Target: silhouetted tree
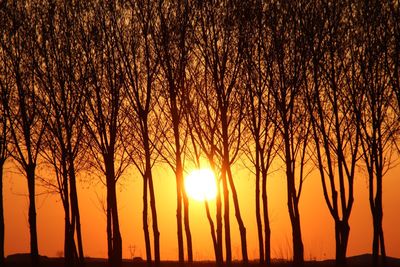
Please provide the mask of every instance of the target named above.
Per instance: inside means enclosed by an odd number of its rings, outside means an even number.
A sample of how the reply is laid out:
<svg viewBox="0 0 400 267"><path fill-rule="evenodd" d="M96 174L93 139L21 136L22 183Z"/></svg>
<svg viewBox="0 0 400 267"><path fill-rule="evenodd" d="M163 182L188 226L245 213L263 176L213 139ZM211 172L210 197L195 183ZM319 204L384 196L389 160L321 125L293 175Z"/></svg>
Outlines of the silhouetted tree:
<svg viewBox="0 0 400 267"><path fill-rule="evenodd" d="M12 156L20 166L26 176L28 184L29 202L29 213L30 245L32 266L39 266L39 259L36 216L35 191L35 172L39 153L42 147L42 141L45 130L45 122L47 109L43 108L38 100L38 90L34 74L34 70L37 63L37 51L35 47L37 36L35 26L38 22L38 17L36 13L38 8L38 3L30 2L28 6L24 0L19 2L7 3L2 7L6 9L5 15L8 21L5 24L6 29L2 39L2 50L6 57L6 64L9 68L10 78L10 90L9 101L3 102L10 128L11 142L15 151Z"/></svg>
<svg viewBox="0 0 400 267"><path fill-rule="evenodd" d="M118 25L119 52L125 73L125 86L127 98L129 101L129 106L126 111L126 115L129 119L130 133L126 133L125 138L128 140L127 145L129 153L131 159L143 178L143 227L145 239L146 255L147 262L150 264L152 260L150 238L148 227L148 218L149 192L152 221L154 248L154 257L156 265L160 265L160 247L159 234L152 169L157 156L155 152L155 144L158 139L158 123L154 114L156 101L156 79L158 74L159 66L158 62L151 38L153 31L153 19L156 6L152 1L140 2L131 1L129 8L130 15L127 15L128 22L122 25Z"/></svg>
<svg viewBox="0 0 400 267"><path fill-rule="evenodd" d="M124 79L121 59L118 54L116 35L117 28L116 23L121 17L121 6L114 1L102 1L98 2L89 2L88 14L82 14L81 19L80 41L83 48L83 63L87 69L89 81L85 90L87 103L85 119L86 129L90 137L88 148L92 154L94 167L105 175L105 181L101 179L107 190L106 204L108 259L111 266L120 266L122 262L122 241L119 224L116 188L118 180L128 164L127 157L122 141L126 125L126 118L121 111L124 101L124 92L123 87Z"/></svg>
<svg viewBox="0 0 400 267"><path fill-rule="evenodd" d="M383 227L382 225L383 217L382 198L383 194L382 190L383 178L392 165L393 161L393 153L395 148L400 127L395 100L396 96L396 90L392 90L386 68L388 64L388 47L391 37L390 31L386 26L388 21L386 4L379 1L368 1L359 3L355 6L356 10L353 14L353 27L358 30L355 35L357 41L354 45L356 53L355 58L356 67L359 72L360 80L358 85L359 95L362 99L362 105L358 110L358 120L360 121L362 156L365 163L369 182L369 200L373 223L373 242L372 246L373 260L373 265L377 266L379 262L379 251L382 257L383 266L385 264L386 256Z"/></svg>
<svg viewBox="0 0 400 267"><path fill-rule="evenodd" d="M319 170L325 200L335 224L336 259L337 265L344 265L346 261L346 253L350 231L349 220L354 200L354 180L356 164L359 157L359 149L360 139L359 122L353 108L358 108L360 104L357 88L354 87L356 74L351 72L351 57L348 57L351 42L346 19L349 11L344 2L333 3L323 1L315 3L304 10L306 20L304 29L310 57L307 81L307 100L312 126L313 139L315 144L315 163Z"/></svg>
<svg viewBox="0 0 400 267"><path fill-rule="evenodd" d="M192 143L192 148L193 160L196 166L200 166L200 157L203 153L207 159L212 170L216 176L217 189L216 204L216 229L209 210L208 203L205 201L205 206L208 220L210 225L211 235L213 241L215 258L218 265L221 266L223 263L222 245L223 247L222 232L223 231L222 216L221 175L218 175L221 169L221 161L216 151L218 146L217 132L219 125L215 117L218 109L215 104L215 93L208 82L209 78L207 71L208 68L198 61L194 61L190 68L190 74L189 81L191 85L190 90L187 95L185 100L186 110L186 118L188 125L189 136Z"/></svg>
<svg viewBox="0 0 400 267"><path fill-rule="evenodd" d="M251 169L255 176L255 206L260 264L266 263L268 266L271 262L271 246L270 238L271 234L268 208L267 185L267 180L271 165L276 156L278 145L276 139L277 128L275 123L276 119L276 111L272 94L267 81L267 64L264 55L269 52L264 50L268 47L265 43L268 38L266 35L264 6L261 1L257 1L253 8L253 12L248 15L254 19L249 27L249 31L246 35L247 45L244 52L245 53L244 84L247 95L247 100L245 122L251 138L247 143L245 148L247 156L252 164Z"/></svg>
<svg viewBox="0 0 400 267"><path fill-rule="evenodd" d="M43 153L44 159L50 163L55 170L57 181L57 189L60 194L64 208L65 218L64 256L66 265L70 266L77 262L83 263L84 259L78 199L76 184L76 174L77 166L82 160L81 145L83 137L83 119L84 99L82 85L85 81L85 76L80 57L81 53L74 36L76 32L73 25L79 18L76 8L71 2L43 2L40 25L40 40L37 45L39 57L39 63L36 69L36 74L38 78L38 84L42 89L41 98L50 113L47 123L47 131ZM77 248L75 244L75 230L77 238Z"/></svg>
<svg viewBox="0 0 400 267"><path fill-rule="evenodd" d="M267 189L267 181L272 163L280 156L287 181L287 203L292 229L293 257L295 266L302 266L304 259L299 203L304 180L311 167L317 166L326 203L335 224L336 261L339 266L345 264L350 227L349 221L354 199L353 193L355 170L358 159L363 159L369 183L369 200L373 222L373 264L377 267L381 253L384 265L386 255L383 231L383 177L393 165L395 152L399 153L400 113L400 9L398 1L389 0L341 1L264 1L260 0L202 1L189 0L105 1L34 0L12 1L3 0L0 4L0 264L4 262L3 169L6 158L12 156L28 180L30 243L32 266L39 266L35 199L36 167L40 156L54 168L55 180L44 180L60 192L65 215L64 262L69 266L84 259L76 183L77 171L87 163L99 172L107 191L106 208L108 257L110 266L122 266L122 240L119 225L116 187L118 180L129 165L134 164L143 178L143 225L147 263L152 263L152 240L155 264L160 265L160 244L153 173L153 167L157 159L162 158L175 174L177 195L177 233L179 262L183 264L185 259L184 230L186 235L187 260L193 262L192 240L189 221L189 202L184 187L185 160L189 158L200 168L200 157L205 157L217 176L218 191L215 218L211 216L209 202L204 202L217 264L223 266L223 244L225 248L226 263L232 263L230 208L232 202L240 234L242 259L248 263L246 230L242 217L232 169L236 161L245 153L255 177L255 206L260 263L271 263L271 252ZM151 211L153 240L149 230L149 204ZM92 157L83 157L87 150Z"/></svg>
<svg viewBox="0 0 400 267"><path fill-rule="evenodd" d="M158 0L155 14L154 44L162 72L163 88L160 101L165 101L165 104L161 110L165 113L166 125L171 125L163 128L163 135L167 137L164 143L164 150L163 157L175 173L177 190L177 227L178 249L178 256L180 264L184 262L184 250L182 220L182 204L183 206L183 220L186 236L187 254L189 263L193 261L192 240L189 222L189 202L183 184L183 172L184 168L183 163L184 150L187 134L183 127L184 120L183 116L184 108L183 98L186 97L187 87L187 79L186 75L187 64L190 56L191 44L190 38L191 30L191 22L192 10L191 1L187 0L173 1L174 2Z"/></svg>
<svg viewBox="0 0 400 267"><path fill-rule="evenodd" d="M277 135L281 140L282 144L279 154L284 163L287 183L287 203L292 229L293 253L295 265L302 265L304 260L304 251L302 239L300 222L299 201L304 180L307 157L306 149L310 130L310 124L306 114L304 91L304 83L305 79L303 62L306 60L304 36L301 32L304 18L302 12L307 2L300 1L295 3L289 2L282 3L272 2L268 5L266 13L266 30L270 40L266 44L265 54L267 82L273 98L278 118L274 122L278 130Z"/></svg>
<svg viewBox="0 0 400 267"><path fill-rule="evenodd" d="M196 40L199 58L198 59L202 64L211 85L208 89L197 87L201 90L211 89L210 93L202 93L206 102L202 105L211 105L214 112L203 114L212 118L202 118L211 122L210 126L215 127L215 137L217 142L211 144L214 150L220 159L222 190L224 198L224 219L226 254L226 260L228 264L232 262L229 210L229 187L232 194L232 198L240 233L242 258L244 262L248 262L246 231L240 211L237 193L232 173L231 166L237 158L241 145L242 123L244 116L245 93L237 82L241 70L243 58L241 24L236 22L241 20L241 2L226 3L217 1L216 3L205 3L199 4L198 27L196 31ZM208 98L209 95L214 99Z"/></svg>
<svg viewBox="0 0 400 267"><path fill-rule="evenodd" d="M195 89L199 84L199 78L198 67L192 66L188 69L190 70L189 83L193 86L190 86L190 91L185 100L186 109L185 116L186 123L191 126L187 128L190 140L189 148L186 152L188 158L194 165L196 169L202 169L202 160L206 154L206 160L208 159L210 167L215 176L216 176L216 166L213 160L214 156L203 152L202 146L205 142L197 140L202 136L198 134L199 127L195 127L198 120L197 121L199 109L198 100L196 100L197 91ZM208 199L204 199L204 205L208 222L209 221L211 237L213 244L215 259L218 266L223 265L222 254L222 244L219 244L217 240L215 224L210 211L210 207ZM219 179L215 177L217 185L217 193L216 200L218 213L220 216L221 206L221 198L219 194ZM219 217L221 223L222 222L221 217ZM194 64L198 66L202 64ZM204 150L208 152L208 148Z"/></svg>

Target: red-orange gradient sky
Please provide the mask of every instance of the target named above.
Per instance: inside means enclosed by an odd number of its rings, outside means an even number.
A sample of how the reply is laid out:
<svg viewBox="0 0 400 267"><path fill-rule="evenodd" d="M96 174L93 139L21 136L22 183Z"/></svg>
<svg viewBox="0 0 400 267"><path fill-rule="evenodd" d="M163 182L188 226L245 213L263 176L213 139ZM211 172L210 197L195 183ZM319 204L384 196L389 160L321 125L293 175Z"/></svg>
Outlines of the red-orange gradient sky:
<svg viewBox="0 0 400 267"><path fill-rule="evenodd" d="M300 203L300 207L305 259L313 259L334 258L334 232L333 223L323 198L319 177L316 171L305 181ZM24 252L29 252L28 203L26 179L16 172L14 164L7 162L4 183L5 225L6 229L5 244L5 255ZM145 254L141 215L142 207L142 181L133 171L128 171L119 182L118 193L120 224L123 241L123 257L140 256L144 258ZM80 181L79 186L79 200L85 255L92 257L107 257L106 232L106 218L102 208L101 199L105 197L104 186L93 179L92 183ZM177 260L175 180L167 166L155 169L155 184L161 243L161 260ZM269 207L272 233L272 258L291 258L291 230L286 204L286 185L283 172L278 171L269 177L268 191L270 203ZM63 249L63 221L64 217L61 203L58 195L43 194L37 196L37 211L39 248L40 254L50 256L61 256ZM365 173L358 173L355 182L355 201L350 221L351 228L348 251L348 255L371 253L372 227L368 199L368 185ZM384 180L383 196L385 241L388 256L400 257L400 218L399 214L400 194L400 167L398 166L388 172ZM249 257L253 259L257 258L257 247L256 224L254 209L254 178L241 163L234 166L234 171L241 209L247 232ZM214 259L210 232L203 203L190 200L190 216L195 260ZM232 231L232 250L234 258L240 259L240 242L237 224L232 211L231 227ZM44 192L39 185L38 192Z"/></svg>

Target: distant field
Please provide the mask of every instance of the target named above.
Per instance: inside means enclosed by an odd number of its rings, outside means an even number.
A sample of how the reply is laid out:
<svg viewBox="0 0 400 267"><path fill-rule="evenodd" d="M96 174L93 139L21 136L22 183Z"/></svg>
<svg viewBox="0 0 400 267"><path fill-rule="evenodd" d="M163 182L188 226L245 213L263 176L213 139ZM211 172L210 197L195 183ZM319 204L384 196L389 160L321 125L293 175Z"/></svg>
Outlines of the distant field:
<svg viewBox="0 0 400 267"><path fill-rule="evenodd" d="M5 266L10 267L30 267L30 259L28 254L18 254L7 257ZM348 263L346 267L365 267L372 266L371 261L371 255L366 254L364 255L356 256L348 258ZM55 258L41 257L41 267L64 267L64 263L63 258ZM86 258L85 267L108 267L106 259ZM334 260L326 260L324 261L307 261L304 266L307 267L323 267L336 266ZM124 259L122 267L147 267L146 261L134 260L136 261ZM186 267L214 267L216 266L215 262L210 262L203 261L199 262L195 262L191 265L187 264L183 265ZM388 257L387 260L386 267L400 267L400 259ZM289 262L281 260L274 260L271 266L280 267L292 267L293 265ZM235 262L230 265L233 267L256 267L260 266L257 262L252 262L246 265L239 262ZM161 263L161 267L180 267L179 263L174 261L166 261Z"/></svg>

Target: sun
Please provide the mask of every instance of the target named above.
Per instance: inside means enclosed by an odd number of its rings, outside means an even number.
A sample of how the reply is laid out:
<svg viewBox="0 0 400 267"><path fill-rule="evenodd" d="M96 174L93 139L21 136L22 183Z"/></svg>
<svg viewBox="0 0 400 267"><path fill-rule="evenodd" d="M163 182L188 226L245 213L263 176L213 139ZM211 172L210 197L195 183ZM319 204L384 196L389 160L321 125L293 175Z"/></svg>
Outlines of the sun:
<svg viewBox="0 0 400 267"><path fill-rule="evenodd" d="M209 169L198 169L192 171L185 179L185 189L188 196L198 201L211 200L215 198L217 194L217 188L215 176L213 172Z"/></svg>

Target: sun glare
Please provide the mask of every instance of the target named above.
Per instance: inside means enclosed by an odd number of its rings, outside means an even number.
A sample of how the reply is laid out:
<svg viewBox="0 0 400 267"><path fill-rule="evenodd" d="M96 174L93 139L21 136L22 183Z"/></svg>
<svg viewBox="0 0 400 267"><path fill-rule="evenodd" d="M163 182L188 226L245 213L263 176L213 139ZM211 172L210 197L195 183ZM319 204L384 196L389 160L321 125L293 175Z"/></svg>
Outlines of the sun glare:
<svg viewBox="0 0 400 267"><path fill-rule="evenodd" d="M199 170L194 170L186 177L185 182L185 189L189 197L190 197L198 201L211 200L215 198L217 194L217 188L215 176L213 172L209 169L197 169Z"/></svg>

